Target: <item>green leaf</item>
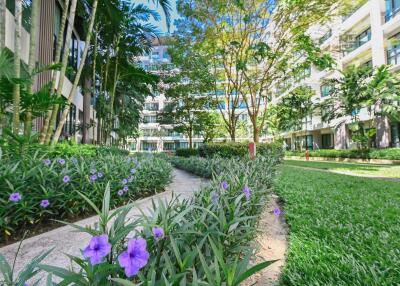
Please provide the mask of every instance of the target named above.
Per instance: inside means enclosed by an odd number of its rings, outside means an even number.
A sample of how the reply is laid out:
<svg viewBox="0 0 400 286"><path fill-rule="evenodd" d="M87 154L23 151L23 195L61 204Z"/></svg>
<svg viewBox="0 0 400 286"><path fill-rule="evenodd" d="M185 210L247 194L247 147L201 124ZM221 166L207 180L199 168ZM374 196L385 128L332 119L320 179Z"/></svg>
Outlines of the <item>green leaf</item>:
<svg viewBox="0 0 400 286"><path fill-rule="evenodd" d="M266 261L258 264L252 267L245 272L243 273L234 281L233 286L240 285L241 281L242 282L254 274L267 267L278 260L274 260L270 261Z"/></svg>

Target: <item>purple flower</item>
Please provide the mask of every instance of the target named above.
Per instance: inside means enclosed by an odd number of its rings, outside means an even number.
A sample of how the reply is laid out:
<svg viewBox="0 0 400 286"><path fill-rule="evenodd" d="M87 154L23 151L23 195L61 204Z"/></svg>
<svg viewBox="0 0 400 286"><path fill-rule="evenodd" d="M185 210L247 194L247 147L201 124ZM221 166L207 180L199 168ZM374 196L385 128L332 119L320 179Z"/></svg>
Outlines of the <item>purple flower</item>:
<svg viewBox="0 0 400 286"><path fill-rule="evenodd" d="M51 164L51 160L50 159L47 159L43 160L43 162L46 166L50 166Z"/></svg>
<svg viewBox="0 0 400 286"><path fill-rule="evenodd" d="M124 186L123 188L123 192L127 192L129 190L128 186Z"/></svg>
<svg viewBox="0 0 400 286"><path fill-rule="evenodd" d="M152 231L153 231L153 236L154 234L155 239L159 239L164 237L164 232L163 228L159 227L154 227Z"/></svg>
<svg viewBox="0 0 400 286"><path fill-rule="evenodd" d="M275 216L279 217L281 213L281 210L279 208L275 208L274 211L273 210Z"/></svg>
<svg viewBox="0 0 400 286"><path fill-rule="evenodd" d="M21 200L22 198L21 194L18 192L14 192L16 193L12 193L9 197L9 201L16 203L17 202Z"/></svg>
<svg viewBox="0 0 400 286"><path fill-rule="evenodd" d="M101 260L110 253L111 249L111 245L108 241L108 236L106 235L99 235L101 236L96 236L92 237L88 246L84 249L83 254L85 258L90 258L90 262L93 266L94 265L101 263Z"/></svg>
<svg viewBox="0 0 400 286"><path fill-rule="evenodd" d="M101 172L98 172L97 176L99 177L97 178L101 178L105 175Z"/></svg>
<svg viewBox="0 0 400 286"><path fill-rule="evenodd" d="M133 176L129 176L128 178L128 182L132 183L131 182L133 181L134 177Z"/></svg>
<svg viewBox="0 0 400 286"><path fill-rule="evenodd" d="M128 246L127 251L121 253L118 257L118 261L121 267L125 268L125 273L127 277L131 277L137 274L141 268L143 268L148 263L149 255L147 249L147 245L146 241L142 238L138 238L136 239L132 239L128 241Z"/></svg>
<svg viewBox="0 0 400 286"><path fill-rule="evenodd" d="M92 175L96 173L97 172L96 169L91 169L90 172Z"/></svg>
<svg viewBox="0 0 400 286"><path fill-rule="evenodd" d="M246 198L246 200L249 200L251 195L251 190L246 186L245 186L242 191L243 191L244 194Z"/></svg>
<svg viewBox="0 0 400 286"><path fill-rule="evenodd" d="M58 162L60 165L64 165L65 164L65 160L63 159L59 159Z"/></svg>
<svg viewBox="0 0 400 286"><path fill-rule="evenodd" d="M136 171L133 167L130 171L131 174L135 174Z"/></svg>
<svg viewBox="0 0 400 286"><path fill-rule="evenodd" d="M97 175L95 174L90 176L90 180L91 182L95 182L97 179Z"/></svg>
<svg viewBox="0 0 400 286"><path fill-rule="evenodd" d="M45 199L46 200L42 200L40 204L41 207L43 208L47 208L50 204L49 200Z"/></svg>
<svg viewBox="0 0 400 286"><path fill-rule="evenodd" d="M229 187L229 185L227 181L223 181L221 184L221 188L225 190L227 190Z"/></svg>
<svg viewBox="0 0 400 286"><path fill-rule="evenodd" d="M127 179L123 179L122 182L123 185L125 185L129 182L128 181Z"/></svg>
<svg viewBox="0 0 400 286"><path fill-rule="evenodd" d="M68 183L70 181L70 177L67 175L63 177L63 181L64 183Z"/></svg>
<svg viewBox="0 0 400 286"><path fill-rule="evenodd" d="M212 192L211 195L211 201L214 206L216 206L218 204L219 200L219 194L216 192Z"/></svg>
<svg viewBox="0 0 400 286"><path fill-rule="evenodd" d="M121 189L117 192L118 196L122 196L124 194L124 190Z"/></svg>

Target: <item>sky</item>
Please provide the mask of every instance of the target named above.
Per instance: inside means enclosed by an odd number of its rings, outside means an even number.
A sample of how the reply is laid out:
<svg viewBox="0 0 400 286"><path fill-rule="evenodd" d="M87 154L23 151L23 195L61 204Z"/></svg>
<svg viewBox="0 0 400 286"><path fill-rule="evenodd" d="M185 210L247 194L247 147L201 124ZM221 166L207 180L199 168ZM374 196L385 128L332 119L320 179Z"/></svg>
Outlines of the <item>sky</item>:
<svg viewBox="0 0 400 286"><path fill-rule="evenodd" d="M131 0L136 4L140 4L140 3L144 4L152 9L156 10L160 15L161 16L161 20L157 22L152 19L150 22L151 23L157 27L158 27L161 33L165 33L168 32L164 14L162 9L160 5L154 4L152 0ZM178 18L178 14L176 8L176 2L175 0L171 0L172 7L171 18L171 23L170 32L173 32L175 27L174 26L174 20ZM156 2L158 1L153 1Z"/></svg>

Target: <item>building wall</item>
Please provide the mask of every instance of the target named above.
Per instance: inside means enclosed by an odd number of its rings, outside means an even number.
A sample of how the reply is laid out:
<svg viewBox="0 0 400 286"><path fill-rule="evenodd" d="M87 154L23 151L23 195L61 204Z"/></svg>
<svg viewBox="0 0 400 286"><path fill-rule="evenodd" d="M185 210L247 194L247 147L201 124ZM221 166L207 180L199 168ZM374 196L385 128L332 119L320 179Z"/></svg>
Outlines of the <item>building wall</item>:
<svg viewBox="0 0 400 286"><path fill-rule="evenodd" d="M341 17L334 20L328 25L322 27L318 27L310 33L317 41L320 40L320 45L321 49L331 53L336 61L339 69L344 69L351 65L360 65L365 64L372 60L372 66L379 66L385 64L389 64L388 55L388 50L391 49L390 38L399 33L400 33L400 8L389 10L386 5L388 1L382 0L369 0L352 14L346 17ZM322 121L321 112L315 112L312 117L312 121L307 128L283 134L284 138L292 138L292 143L295 136L303 136L302 132L314 136L314 148L320 149L321 143L322 135L328 133L334 134L334 148L338 149L353 148L356 146L352 140L347 125L351 122L351 118L340 118L328 123ZM396 124L391 122L386 118L376 117L368 113L367 110L361 110L359 114L360 121L364 122L366 126L376 126L377 130L376 139L376 147L383 148L394 146L396 142L391 142L391 125ZM321 83L323 79L334 78L341 74L333 71L319 71L312 67L311 75L299 84L305 84L311 86L315 91L314 102L320 102L325 99L321 93ZM349 43L357 42L353 39L370 28L368 41L350 48ZM391 66L392 72L400 72L400 56L397 63ZM393 3L399 3L400 1L393 0ZM295 148L294 144L291 144L290 148ZM279 96L275 100L279 100L280 96L284 96L284 94ZM338 124L343 121L345 124Z"/></svg>
<svg viewBox="0 0 400 286"><path fill-rule="evenodd" d="M53 63L54 31L54 22L55 8L57 0L47 0L45 1L41 1L41 6L39 12L40 17L39 21L38 38L37 58L40 65L47 65ZM15 26L14 15L6 8L6 23L5 27L6 35L6 39L5 43L7 48L14 52L14 34ZM21 60L28 64L29 56L30 33L24 28L22 28L21 41ZM77 110L75 118L76 125L80 123L79 114L83 112L83 100L82 89L78 87L73 103ZM35 88L39 89L49 82L53 76L51 70L37 75L35 82ZM63 95L66 99L69 95L73 85L71 81L65 76L62 92L62 97ZM33 127L33 132L39 132L43 125L43 118L37 118ZM77 131L74 138L77 142L81 142L82 135ZM80 44L80 48L83 49L83 43L79 38L78 32L74 29L74 33ZM94 138L92 129L89 133L90 142ZM96 121L96 117L93 117L94 112L90 112L90 119ZM57 76L57 83L59 79L59 75ZM91 111L94 108L91 105Z"/></svg>

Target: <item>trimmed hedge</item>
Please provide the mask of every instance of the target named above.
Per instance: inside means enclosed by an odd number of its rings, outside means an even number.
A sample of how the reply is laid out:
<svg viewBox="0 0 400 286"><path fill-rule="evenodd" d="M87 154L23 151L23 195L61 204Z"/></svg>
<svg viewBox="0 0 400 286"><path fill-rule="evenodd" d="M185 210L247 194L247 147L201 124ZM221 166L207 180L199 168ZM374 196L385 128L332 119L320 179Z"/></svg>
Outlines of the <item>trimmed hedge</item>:
<svg viewBox="0 0 400 286"><path fill-rule="evenodd" d="M175 154L177 155L175 156L186 157L197 156L199 155L199 151L197 149L191 148L187 148L189 149L177 149Z"/></svg>
<svg viewBox="0 0 400 286"><path fill-rule="evenodd" d="M95 157L101 155L129 155L129 151L115 147L106 146L102 146L87 144L74 144L60 143L55 146L51 147L47 145L36 144L32 144L22 147L17 146L5 145L0 147L3 154L3 156L13 157L24 156L38 152L47 156L51 158L64 157Z"/></svg>
<svg viewBox="0 0 400 286"><path fill-rule="evenodd" d="M359 150L355 149L347 150L336 150L332 149L318 150L310 151L310 157L320 157L339 158L343 158L366 159L379 159L396 160L400 160L400 148L390 148L386 149L379 149ZM305 157L305 151L286 151L284 156L294 156Z"/></svg>
<svg viewBox="0 0 400 286"><path fill-rule="evenodd" d="M248 156L249 153L248 148L248 143L239 143L231 142L229 143L211 143L205 144L199 147L199 155L202 157L210 157L219 156L224 158L239 157ZM282 157L283 153L283 147L281 142L276 142L272 143L258 143L256 149L258 155L264 156L268 156L272 154L277 154Z"/></svg>

